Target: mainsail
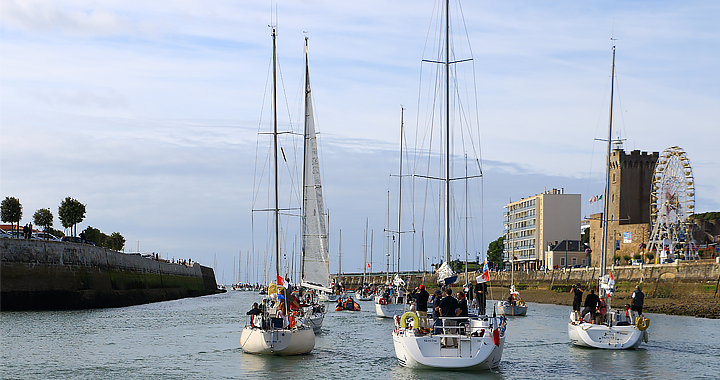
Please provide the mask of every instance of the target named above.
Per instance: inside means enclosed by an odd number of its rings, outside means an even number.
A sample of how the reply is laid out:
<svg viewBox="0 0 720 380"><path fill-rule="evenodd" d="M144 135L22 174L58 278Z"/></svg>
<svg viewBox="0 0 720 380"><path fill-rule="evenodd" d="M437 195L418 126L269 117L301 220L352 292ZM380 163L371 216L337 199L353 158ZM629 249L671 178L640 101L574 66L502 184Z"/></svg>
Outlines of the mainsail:
<svg viewBox="0 0 720 380"><path fill-rule="evenodd" d="M304 150L303 186L302 227L302 259L301 268L302 280L301 285L307 287L330 292L329 253L326 220L322 191L316 134L313 114L307 52L307 37L306 39L306 64Z"/></svg>

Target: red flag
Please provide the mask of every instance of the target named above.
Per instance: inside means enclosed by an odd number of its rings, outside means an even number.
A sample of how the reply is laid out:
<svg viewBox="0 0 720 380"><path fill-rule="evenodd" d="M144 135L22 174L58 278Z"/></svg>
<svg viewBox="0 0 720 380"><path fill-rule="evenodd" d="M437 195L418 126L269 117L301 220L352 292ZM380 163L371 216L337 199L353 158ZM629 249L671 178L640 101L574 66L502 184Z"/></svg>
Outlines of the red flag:
<svg viewBox="0 0 720 380"><path fill-rule="evenodd" d="M277 276L277 285L280 286L284 286L284 281L282 277L278 275Z"/></svg>

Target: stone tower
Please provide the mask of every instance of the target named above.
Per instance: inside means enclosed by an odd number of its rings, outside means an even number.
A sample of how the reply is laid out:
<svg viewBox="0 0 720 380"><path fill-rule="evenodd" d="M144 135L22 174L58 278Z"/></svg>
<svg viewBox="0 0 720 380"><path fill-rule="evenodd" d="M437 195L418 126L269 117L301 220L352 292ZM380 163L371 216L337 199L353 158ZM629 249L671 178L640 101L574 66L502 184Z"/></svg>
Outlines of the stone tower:
<svg viewBox="0 0 720 380"><path fill-rule="evenodd" d="M608 264L610 264L614 255L622 256L640 253L640 244L647 244L651 230L650 221L650 197L652 190L652 183L655 167L659 156L659 152L648 153L635 150L628 155L621 147L614 147L611 153L610 162L610 184L609 201L609 224L607 241L608 253ZM596 266L599 262L601 248L602 226L600 222L602 214L591 215L590 234L590 245L593 252L592 257L592 263Z"/></svg>
<svg viewBox="0 0 720 380"><path fill-rule="evenodd" d="M609 211L611 220L620 225L631 224L650 223L650 197L652 190L652 183L655 166L658 160L659 152L650 153L634 150L628 155L621 149L616 149L611 152L610 165L610 204Z"/></svg>

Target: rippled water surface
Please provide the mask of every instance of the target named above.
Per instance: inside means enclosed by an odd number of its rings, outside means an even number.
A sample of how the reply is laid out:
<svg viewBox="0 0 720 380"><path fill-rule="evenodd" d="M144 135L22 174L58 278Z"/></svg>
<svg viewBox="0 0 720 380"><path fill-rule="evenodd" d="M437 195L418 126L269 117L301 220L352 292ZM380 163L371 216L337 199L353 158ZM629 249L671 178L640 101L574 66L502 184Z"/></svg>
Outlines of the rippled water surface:
<svg viewBox="0 0 720 380"><path fill-rule="evenodd" d="M361 312L329 312L312 354L293 357L267 357L244 354L239 345L239 337L246 320L245 313L258 297L256 293L231 291L225 294L115 309L49 312L0 312L1 353L0 374L3 379L245 379L252 378L299 379L445 379L452 378L541 379L642 378L663 379L720 378L720 320L650 314L650 342L637 350L621 351L587 349L571 346L567 334L567 306L531 304L527 316L510 318L501 366L496 372L487 371L475 373L404 369L398 365L391 340L392 320L375 317L373 302L361 302Z"/></svg>

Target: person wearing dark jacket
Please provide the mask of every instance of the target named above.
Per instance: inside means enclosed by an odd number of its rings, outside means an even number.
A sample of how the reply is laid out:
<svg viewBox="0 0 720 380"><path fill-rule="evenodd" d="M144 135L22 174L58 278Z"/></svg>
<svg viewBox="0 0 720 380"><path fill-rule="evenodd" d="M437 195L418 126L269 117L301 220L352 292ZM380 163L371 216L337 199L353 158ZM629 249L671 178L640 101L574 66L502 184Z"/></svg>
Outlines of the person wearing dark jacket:
<svg viewBox="0 0 720 380"><path fill-rule="evenodd" d="M428 304L429 294L426 290L424 285L422 284L415 289L411 295L415 301L415 310L419 317L423 318L427 318L427 308Z"/></svg>
<svg viewBox="0 0 720 380"><path fill-rule="evenodd" d="M458 307L458 301L453 295L453 291L451 287L446 288L446 296L441 300L438 308L443 317L449 317L454 318L459 314L460 310ZM443 334L457 334L457 330L453 327L457 325L457 319L444 319L443 325L445 328ZM442 344L446 346L454 346L456 342L454 338L443 338Z"/></svg>
<svg viewBox="0 0 720 380"><path fill-rule="evenodd" d="M478 315L486 315L486 306L487 288L487 284L484 282L476 285L475 288L475 301L478 307Z"/></svg>
<svg viewBox="0 0 720 380"><path fill-rule="evenodd" d="M631 310L635 311L640 315L642 315L642 310L644 302L644 294L641 290L640 284L635 287L635 290L632 295L632 303Z"/></svg>
<svg viewBox="0 0 720 380"><path fill-rule="evenodd" d="M590 289L590 293L586 296L584 308L581 314L583 316L589 312L592 320L594 323L595 319L596 310L600 300L598 296L595 293L595 289Z"/></svg>
<svg viewBox="0 0 720 380"><path fill-rule="evenodd" d="M578 284L573 285L571 289L571 293L572 292L574 296L573 301L573 311L579 312L582 301L583 290L581 288L580 283L576 283Z"/></svg>

